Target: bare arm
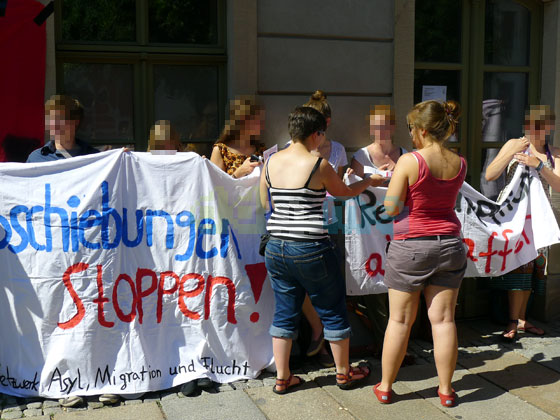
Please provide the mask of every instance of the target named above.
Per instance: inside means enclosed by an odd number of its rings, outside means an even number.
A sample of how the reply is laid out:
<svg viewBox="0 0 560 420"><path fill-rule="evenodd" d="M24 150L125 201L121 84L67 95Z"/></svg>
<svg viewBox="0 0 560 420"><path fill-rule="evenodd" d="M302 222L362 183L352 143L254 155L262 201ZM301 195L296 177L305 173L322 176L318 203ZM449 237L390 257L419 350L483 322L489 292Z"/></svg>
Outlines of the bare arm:
<svg viewBox="0 0 560 420"><path fill-rule="evenodd" d="M250 174L251 174L256 167L261 165L260 161L255 162L251 162L250 157L245 160L241 166L236 169L232 175L235 178L241 178Z"/></svg>
<svg viewBox="0 0 560 420"><path fill-rule="evenodd" d="M406 197L407 189L412 175L418 172L418 164L415 157L411 154L405 154L397 161L384 201L384 206L387 214L391 216L395 216L401 213L403 209Z"/></svg>
<svg viewBox="0 0 560 420"><path fill-rule="evenodd" d="M337 197L352 197L357 195L364 191L368 186L381 186L386 179L378 175L372 175L362 180L347 186L338 176L338 175L326 160L323 160L319 168L322 183L330 194Z"/></svg>
<svg viewBox="0 0 560 420"><path fill-rule="evenodd" d="M221 153L218 146L214 146L212 150L210 161L213 163L225 172L225 167Z"/></svg>
<svg viewBox="0 0 560 420"><path fill-rule="evenodd" d="M516 153L522 153L529 145L529 141L523 137L524 138L509 139L500 150L498 154L485 170L485 179L488 181L492 181L498 178L504 171Z"/></svg>
<svg viewBox="0 0 560 420"><path fill-rule="evenodd" d="M554 147L552 151L552 156L555 164L554 169L550 169L545 166L543 166L540 172L544 178L549 184L555 192L560 192L560 149ZM514 158L523 164L530 167L537 168L541 162L538 158L532 155L528 155L519 153L515 155L514 154Z"/></svg>
<svg viewBox="0 0 560 420"><path fill-rule="evenodd" d="M337 174L340 179L342 179L344 175L345 171L344 167L338 167Z"/></svg>

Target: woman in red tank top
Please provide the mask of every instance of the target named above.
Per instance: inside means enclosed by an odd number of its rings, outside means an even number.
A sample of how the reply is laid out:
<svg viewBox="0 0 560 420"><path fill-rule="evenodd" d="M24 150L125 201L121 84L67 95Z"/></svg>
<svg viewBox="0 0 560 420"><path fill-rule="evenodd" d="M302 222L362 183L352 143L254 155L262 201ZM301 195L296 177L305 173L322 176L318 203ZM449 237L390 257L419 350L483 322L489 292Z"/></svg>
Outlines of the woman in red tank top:
<svg viewBox="0 0 560 420"><path fill-rule="evenodd" d="M385 277L385 283L389 289L390 318L385 335L382 357L382 381L374 387L374 392L381 404L391 402L392 386L404 357L410 333L417 311L421 292L424 292L433 334L434 354L439 380L438 394L442 405L451 406L455 404L456 396L451 384L457 358L457 338L454 315L459 288L466 269L466 251L460 235L461 225L454 212L455 200L466 175L466 163L464 159L445 147L446 140L455 132L460 112L459 105L454 102L425 101L414 106L407 116L412 141L418 152L404 154L397 163L384 202L388 215L396 216L394 224L394 237L388 249Z"/></svg>

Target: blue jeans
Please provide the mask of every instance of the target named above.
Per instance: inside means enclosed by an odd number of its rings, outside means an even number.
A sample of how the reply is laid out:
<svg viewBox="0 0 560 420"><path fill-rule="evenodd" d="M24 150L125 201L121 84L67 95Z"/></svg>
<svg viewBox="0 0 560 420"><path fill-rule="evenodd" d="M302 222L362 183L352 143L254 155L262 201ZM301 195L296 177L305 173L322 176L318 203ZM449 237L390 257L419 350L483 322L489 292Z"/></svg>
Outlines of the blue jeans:
<svg viewBox="0 0 560 420"><path fill-rule="evenodd" d="M345 284L339 267L337 251L329 239L314 242L308 241L293 241L271 238L266 247L265 256L265 262L275 296L275 309L273 322L269 333L274 337L296 339L298 334L297 326L301 315L304 298L307 293L324 326L324 338L330 341L338 341L349 337L351 333L347 315L345 300Z"/></svg>

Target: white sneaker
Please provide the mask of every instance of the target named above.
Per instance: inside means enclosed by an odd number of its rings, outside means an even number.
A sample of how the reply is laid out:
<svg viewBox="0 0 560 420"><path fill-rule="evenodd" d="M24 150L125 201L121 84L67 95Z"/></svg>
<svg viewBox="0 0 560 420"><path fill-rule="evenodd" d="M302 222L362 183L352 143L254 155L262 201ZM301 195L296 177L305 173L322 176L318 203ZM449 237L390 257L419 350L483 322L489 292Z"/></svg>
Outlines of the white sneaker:
<svg viewBox="0 0 560 420"><path fill-rule="evenodd" d="M103 394L99 396L99 402L110 404L114 404L120 401L120 396L115 394Z"/></svg>
<svg viewBox="0 0 560 420"><path fill-rule="evenodd" d="M59 399L59 404L63 407L74 407L80 405L82 405L84 402L83 398L79 396L70 396L68 397L63 399Z"/></svg>

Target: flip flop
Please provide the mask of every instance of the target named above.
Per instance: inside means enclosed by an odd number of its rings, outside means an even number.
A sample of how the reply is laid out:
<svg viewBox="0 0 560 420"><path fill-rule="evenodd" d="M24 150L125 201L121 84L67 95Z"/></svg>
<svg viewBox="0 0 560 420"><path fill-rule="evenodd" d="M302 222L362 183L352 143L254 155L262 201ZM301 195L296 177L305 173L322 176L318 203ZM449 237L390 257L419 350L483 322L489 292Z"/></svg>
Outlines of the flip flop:
<svg viewBox="0 0 560 420"><path fill-rule="evenodd" d="M272 390L277 394L282 395L292 391L295 388L305 383L305 380L298 376L295 376L291 373L288 379L281 379L277 378L276 383ZM290 385L292 378L298 379L298 382ZM281 386L285 388L281 390L277 389L277 386Z"/></svg>

